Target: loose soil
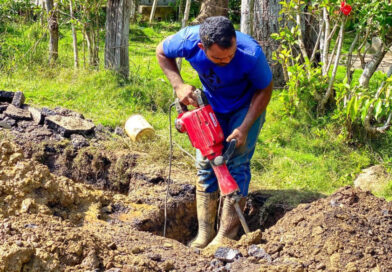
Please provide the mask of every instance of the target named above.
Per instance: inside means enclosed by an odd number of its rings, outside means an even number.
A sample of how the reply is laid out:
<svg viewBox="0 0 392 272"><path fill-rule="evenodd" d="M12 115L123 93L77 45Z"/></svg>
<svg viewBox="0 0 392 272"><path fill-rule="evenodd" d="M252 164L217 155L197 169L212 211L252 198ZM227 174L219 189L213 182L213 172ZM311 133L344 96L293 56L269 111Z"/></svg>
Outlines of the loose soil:
<svg viewBox="0 0 392 272"><path fill-rule="evenodd" d="M113 140L110 131L102 127L95 130L95 136L68 139L48 133L34 137L34 128L28 132L20 130L0 130L0 190L0 271L332 271L392 271L392 204L369 193L346 187L326 198L316 194L309 194L300 205L294 208L281 202L271 203L275 193L271 191L251 192L244 212L252 232L237 241L227 241L226 246L239 251L241 256L232 260L219 260L213 256L217 248L208 248L201 251L189 248L185 244L196 234L197 226L195 204L195 191L193 170L180 165L174 166L167 209L167 238L162 237L165 214L164 210L167 176L167 167L146 163L145 154L120 145L114 145L121 137ZM253 254L252 248L263 254ZM289 196L296 192L285 192Z"/></svg>

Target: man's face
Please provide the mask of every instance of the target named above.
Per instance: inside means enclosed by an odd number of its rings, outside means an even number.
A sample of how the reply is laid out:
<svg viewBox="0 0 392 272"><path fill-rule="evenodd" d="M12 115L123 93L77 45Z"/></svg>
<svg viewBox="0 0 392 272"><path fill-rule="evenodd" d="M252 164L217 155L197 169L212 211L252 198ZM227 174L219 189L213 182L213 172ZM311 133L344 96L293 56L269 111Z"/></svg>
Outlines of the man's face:
<svg viewBox="0 0 392 272"><path fill-rule="evenodd" d="M210 60L217 65L222 66L229 64L234 57L237 49L236 42L236 38L232 37L232 45L231 47L226 49L224 48L219 47L217 44L213 44L209 49L205 49L204 45L201 43L198 44L199 48L201 48L205 53L208 59Z"/></svg>

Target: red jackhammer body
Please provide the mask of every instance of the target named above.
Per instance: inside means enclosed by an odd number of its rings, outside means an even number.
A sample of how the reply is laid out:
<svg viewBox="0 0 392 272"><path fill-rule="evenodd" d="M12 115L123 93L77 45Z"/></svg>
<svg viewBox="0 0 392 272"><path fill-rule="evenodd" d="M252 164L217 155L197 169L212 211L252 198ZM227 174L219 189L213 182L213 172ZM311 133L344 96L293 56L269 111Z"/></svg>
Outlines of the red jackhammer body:
<svg viewBox="0 0 392 272"><path fill-rule="evenodd" d="M209 160L216 175L220 190L222 196L238 196L239 188L236 182L228 170L226 163L229 159L234 151L236 143L236 140L231 141L226 152L222 156L224 135L219 123L211 106L209 106L204 98L201 90L196 90L195 93L199 107L189 112L186 106L180 103L177 98L175 105L179 115L175 121L175 125L178 131L182 133L187 133L192 144L196 148L200 150L201 154ZM235 208L246 233L250 231L249 230L242 213L238 205L238 197L234 207Z"/></svg>

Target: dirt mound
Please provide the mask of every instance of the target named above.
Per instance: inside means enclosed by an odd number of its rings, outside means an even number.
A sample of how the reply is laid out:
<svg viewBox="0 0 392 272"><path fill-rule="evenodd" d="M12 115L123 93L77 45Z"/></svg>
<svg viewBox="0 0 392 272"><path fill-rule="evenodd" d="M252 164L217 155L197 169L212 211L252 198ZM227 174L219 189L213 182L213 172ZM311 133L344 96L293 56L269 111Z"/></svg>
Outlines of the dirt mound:
<svg viewBox="0 0 392 272"><path fill-rule="evenodd" d="M104 140L88 139L88 145L74 145L73 140L62 139L52 140L29 146L28 141L21 141L21 148L7 141L0 142L0 271L222 271L392 271L392 204L367 193L347 186L327 198L320 199L317 194L309 194L312 203L302 204L290 211L291 207L274 209L273 205L265 205L273 196L273 192L254 192L249 196L245 216L254 232L242 237L240 241L228 241L229 250L219 250L232 254L229 260L216 255L216 250L199 252L183 245L194 236L197 228L194 194L194 186L189 185L189 173L174 169L167 214L168 221L167 238L161 237L165 218L164 205L166 185L163 169L157 166L145 165L139 160L143 155L124 149L105 148ZM296 197L292 192L286 192L283 198Z"/></svg>
<svg viewBox="0 0 392 272"><path fill-rule="evenodd" d="M376 197L369 193L346 186L327 198L316 201L310 204L302 204L288 213L272 227L266 230L263 234L264 243L258 245L269 255L259 260L252 257L245 262L262 262L261 269L259 263L255 266L262 271L392 271L392 204ZM249 269L252 265L247 266L243 263L238 263L233 267ZM245 253L248 244L237 244Z"/></svg>
<svg viewBox="0 0 392 272"><path fill-rule="evenodd" d="M84 184L76 183L69 179L52 174L47 167L35 161L25 158L21 149L8 142L0 142L0 149L0 264L0 271L102 271L113 268L125 271L166 271L176 269L183 271L203 271L208 265L208 261L179 242L140 231L140 229L161 232L163 221L163 208L160 204L152 205L134 203L125 195L99 190ZM183 195L169 202L168 216L169 220L168 233L186 239L192 235L188 230L193 228L187 225L194 221L195 214L188 210L194 207L192 197Z"/></svg>

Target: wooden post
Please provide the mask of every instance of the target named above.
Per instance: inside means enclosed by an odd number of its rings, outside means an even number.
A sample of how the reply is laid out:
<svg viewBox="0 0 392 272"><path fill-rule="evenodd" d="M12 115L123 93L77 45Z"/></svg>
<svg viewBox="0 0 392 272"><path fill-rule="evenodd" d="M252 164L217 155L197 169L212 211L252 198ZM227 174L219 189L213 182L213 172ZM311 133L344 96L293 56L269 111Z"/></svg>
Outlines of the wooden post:
<svg viewBox="0 0 392 272"><path fill-rule="evenodd" d="M151 11L150 16L149 22L151 23L152 22L155 15L155 12L158 0L154 0Z"/></svg>

